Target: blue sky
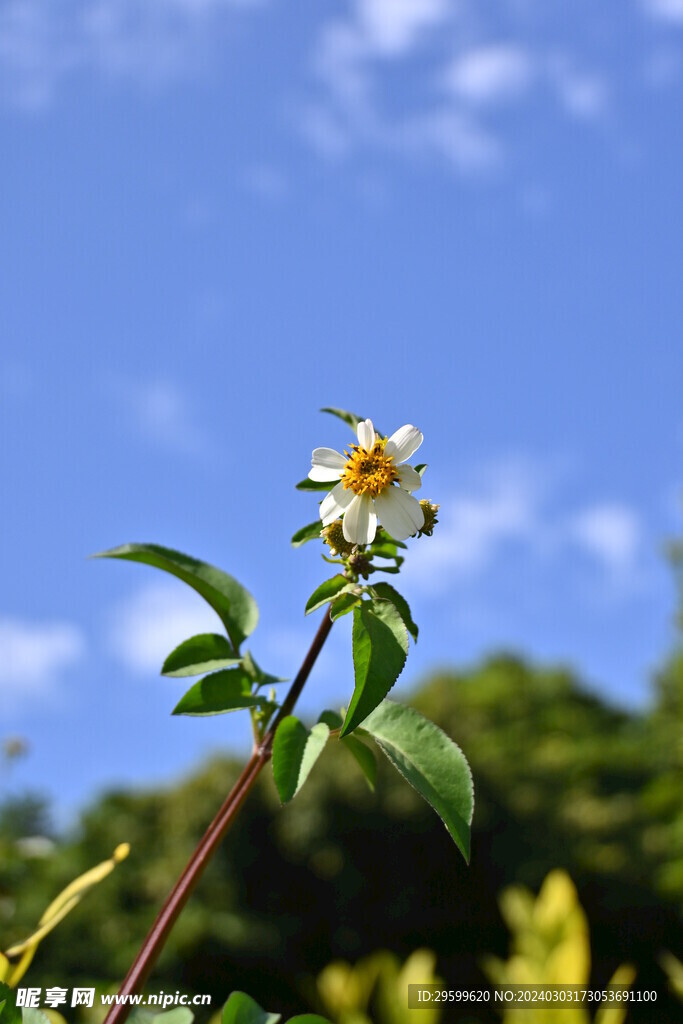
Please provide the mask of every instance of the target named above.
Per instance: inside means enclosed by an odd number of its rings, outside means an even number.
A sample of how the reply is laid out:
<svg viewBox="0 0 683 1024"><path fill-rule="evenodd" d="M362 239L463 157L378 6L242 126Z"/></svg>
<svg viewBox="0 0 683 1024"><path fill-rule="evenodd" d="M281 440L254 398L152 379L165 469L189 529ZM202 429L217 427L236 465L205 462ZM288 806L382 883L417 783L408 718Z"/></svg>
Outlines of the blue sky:
<svg viewBox="0 0 683 1024"><path fill-rule="evenodd" d="M168 717L183 684L158 678L158 663L175 643L213 623L198 598L150 568L86 560L90 553L130 540L162 542L214 562L240 578L258 598L263 616L251 647L267 669L292 674L316 626L301 610L325 568L312 546L292 552L288 537L316 514L315 498L294 491L316 445L343 446L350 438L342 424L316 411L328 403L372 416L387 432L413 421L426 435L420 458L430 464L423 493L443 505L438 533L413 545L402 584L423 632L402 680L409 684L434 665L473 663L483 652L504 648L577 668L588 684L621 704L645 704L652 672L673 644L674 590L661 545L680 529L683 435L681 326L683 14L682 0L551 3L546 0L366 0L292 5L275 0L100 0L96 3L5 0L0 10L0 310L0 453L3 489L0 609L0 735L25 735L32 753L15 771L12 786L39 788L68 809L111 783L149 783L172 777L223 745L247 746L249 728L240 716L187 721ZM344 701L352 689L352 666L346 624L338 624L308 689L303 710Z"/></svg>

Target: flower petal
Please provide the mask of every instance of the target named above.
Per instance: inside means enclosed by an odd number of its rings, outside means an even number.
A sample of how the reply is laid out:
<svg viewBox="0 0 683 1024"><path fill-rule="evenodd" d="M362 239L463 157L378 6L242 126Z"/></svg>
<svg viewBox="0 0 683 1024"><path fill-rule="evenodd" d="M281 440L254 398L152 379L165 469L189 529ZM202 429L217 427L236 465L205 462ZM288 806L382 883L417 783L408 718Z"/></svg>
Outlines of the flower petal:
<svg viewBox="0 0 683 1024"><path fill-rule="evenodd" d="M351 543L366 545L372 543L376 534L377 518L370 495L356 496L346 511L343 521L343 531L345 539Z"/></svg>
<svg viewBox="0 0 683 1024"><path fill-rule="evenodd" d="M412 456L415 451L419 448L423 440L423 434L414 426L407 424L398 429L388 440L384 450L385 456L392 456L395 464L399 464L405 461Z"/></svg>
<svg viewBox="0 0 683 1024"><path fill-rule="evenodd" d="M424 524L424 513L418 501L404 490L399 487L390 487L375 498L375 505L383 528L396 540L404 540L417 532Z"/></svg>
<svg viewBox="0 0 683 1024"><path fill-rule="evenodd" d="M354 496L353 492L344 488L341 482L336 485L324 499L320 506L320 516L324 526L328 525L341 516L353 500Z"/></svg>
<svg viewBox="0 0 683 1024"><path fill-rule="evenodd" d="M360 446L369 452L374 445L375 439L375 431L371 419L367 419L358 423L357 430L357 434Z"/></svg>
<svg viewBox="0 0 683 1024"><path fill-rule="evenodd" d="M342 472L347 460L341 454L334 450L329 448L321 447L314 450L312 454L312 467L308 475L309 479L322 482L329 481L336 479Z"/></svg>
<svg viewBox="0 0 683 1024"><path fill-rule="evenodd" d="M412 492L419 489L422 485L422 481L419 473L411 466L405 464L397 467L396 471L398 476L400 487L408 492Z"/></svg>

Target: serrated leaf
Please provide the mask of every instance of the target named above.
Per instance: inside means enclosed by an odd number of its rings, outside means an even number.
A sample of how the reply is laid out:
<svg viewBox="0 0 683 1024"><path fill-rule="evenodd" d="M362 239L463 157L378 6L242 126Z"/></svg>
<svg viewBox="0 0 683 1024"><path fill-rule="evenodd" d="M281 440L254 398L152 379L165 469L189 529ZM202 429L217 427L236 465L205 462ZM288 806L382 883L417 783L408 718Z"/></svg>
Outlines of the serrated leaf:
<svg viewBox="0 0 683 1024"><path fill-rule="evenodd" d="M126 544L93 556L128 560L150 565L177 577L198 592L216 612L223 623L229 638L236 652L245 638L252 633L258 622L258 608L252 595L234 578L221 570L177 551L154 544Z"/></svg>
<svg viewBox="0 0 683 1024"><path fill-rule="evenodd" d="M297 490L306 491L330 491L339 481L339 476L338 476L330 481L313 481L307 477L300 481L295 485Z"/></svg>
<svg viewBox="0 0 683 1024"><path fill-rule="evenodd" d="M333 577L323 582L312 594L309 598L305 608L305 614L308 614L330 601L342 592L347 592L354 588L355 584L351 583L345 576L338 574Z"/></svg>
<svg viewBox="0 0 683 1024"><path fill-rule="evenodd" d="M341 742L349 751L361 769L370 789L374 792L375 788L377 769L377 763L373 751L354 734L342 737Z"/></svg>
<svg viewBox="0 0 683 1024"><path fill-rule="evenodd" d="M355 676L355 686L341 734L348 734L370 714L384 698L396 681L404 666L408 650L408 637L406 628L397 610L389 601L383 602L365 602L354 610L353 633L353 656Z"/></svg>
<svg viewBox="0 0 683 1024"><path fill-rule="evenodd" d="M171 677L183 677L208 673L239 663L240 659L236 657L227 639L220 634L198 634L182 643L166 658L160 674Z"/></svg>
<svg viewBox="0 0 683 1024"><path fill-rule="evenodd" d="M330 607L330 616L333 621L352 611L361 601L360 595L348 592L342 594L333 601Z"/></svg>
<svg viewBox="0 0 683 1024"><path fill-rule="evenodd" d="M216 672L203 678L194 684L181 699L173 710L172 715L212 715L261 706L265 703L265 698L251 694L252 680L246 671L241 667Z"/></svg>
<svg viewBox="0 0 683 1024"><path fill-rule="evenodd" d="M373 589L379 597L390 601L397 610L413 640L417 643L418 635L419 630L412 617L408 603L398 591L387 582L381 581L373 585Z"/></svg>
<svg viewBox="0 0 683 1024"><path fill-rule="evenodd" d="M352 412L333 407L324 407L319 411L335 416L340 419L352 428L355 433L358 424L364 420L364 417L361 417Z"/></svg>
<svg viewBox="0 0 683 1024"><path fill-rule="evenodd" d="M281 1014L265 1012L248 994L236 990L231 994L224 1007L222 1013L221 1024L278 1024L281 1018Z"/></svg>
<svg viewBox="0 0 683 1024"><path fill-rule="evenodd" d="M321 539L322 521L318 518L317 520L303 527L294 534L291 539L291 545L296 548L301 546L309 541Z"/></svg>
<svg viewBox="0 0 683 1024"><path fill-rule="evenodd" d="M363 730L370 733L393 765L434 809L441 818L468 863L470 854L470 832L474 803L473 783L469 766L463 752L440 728L413 709L390 701L385 701L363 721Z"/></svg>
<svg viewBox="0 0 683 1024"><path fill-rule="evenodd" d="M280 798L283 804L291 800L302 787L315 763L322 752L329 737L330 729L324 722L318 722L309 732L299 719L291 715L284 718L278 727L274 739L272 756L274 777Z"/></svg>

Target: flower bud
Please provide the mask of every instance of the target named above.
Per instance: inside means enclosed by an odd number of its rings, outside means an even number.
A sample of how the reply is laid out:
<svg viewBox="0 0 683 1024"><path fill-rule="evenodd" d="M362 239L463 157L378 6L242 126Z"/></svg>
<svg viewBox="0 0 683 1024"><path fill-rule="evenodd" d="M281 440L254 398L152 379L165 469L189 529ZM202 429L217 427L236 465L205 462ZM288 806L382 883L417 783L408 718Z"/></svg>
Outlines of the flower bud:
<svg viewBox="0 0 683 1024"><path fill-rule="evenodd" d="M369 558L365 555L360 553L354 553L347 560L347 564L352 571L358 576L367 579L369 575L374 569Z"/></svg>
<svg viewBox="0 0 683 1024"><path fill-rule="evenodd" d="M345 557L350 556L356 545L346 540L343 533L343 524L341 519L337 519L329 525L325 527L321 530L321 535L324 541L330 548L332 555L338 555Z"/></svg>
<svg viewBox="0 0 683 1024"><path fill-rule="evenodd" d="M418 532L418 536L426 535L427 536L432 536L434 527L438 522L437 514L441 505L432 503L427 499L421 499L419 503L423 511L424 517L424 523Z"/></svg>

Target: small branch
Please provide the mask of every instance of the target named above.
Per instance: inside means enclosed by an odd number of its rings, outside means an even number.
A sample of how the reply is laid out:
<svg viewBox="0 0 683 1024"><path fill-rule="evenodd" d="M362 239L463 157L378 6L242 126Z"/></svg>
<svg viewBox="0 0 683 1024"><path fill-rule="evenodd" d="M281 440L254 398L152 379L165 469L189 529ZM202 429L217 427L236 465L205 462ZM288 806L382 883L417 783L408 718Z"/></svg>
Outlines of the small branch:
<svg viewBox="0 0 683 1024"><path fill-rule="evenodd" d="M139 993L158 958L176 921L209 862L252 788L262 768L271 757L274 736L279 723L293 710L320 651L333 625L328 609L323 619L297 675L278 712L259 745L255 749L229 794L203 836L155 920L119 990L120 997ZM111 1007L104 1024L123 1024L133 1007L127 1000Z"/></svg>

